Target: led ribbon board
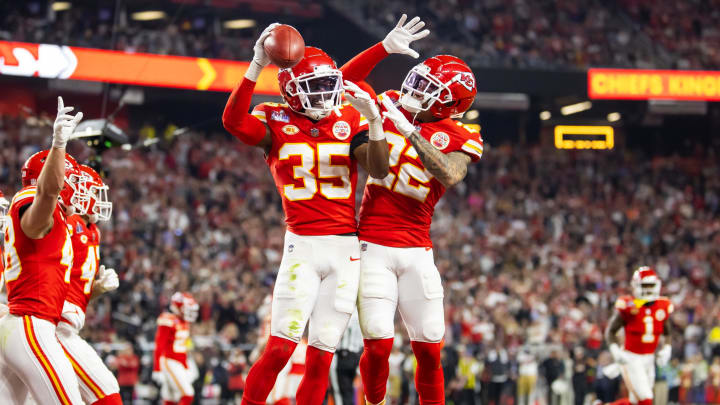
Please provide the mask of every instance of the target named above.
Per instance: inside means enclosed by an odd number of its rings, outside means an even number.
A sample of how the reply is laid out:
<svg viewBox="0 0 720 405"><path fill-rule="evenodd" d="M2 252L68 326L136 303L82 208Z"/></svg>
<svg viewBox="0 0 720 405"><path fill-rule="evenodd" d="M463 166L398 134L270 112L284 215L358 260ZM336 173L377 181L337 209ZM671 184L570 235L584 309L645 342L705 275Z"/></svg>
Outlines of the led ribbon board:
<svg viewBox="0 0 720 405"><path fill-rule="evenodd" d="M167 87L198 90L231 91L243 77L250 63L225 60L140 53L133 53L56 45L0 41L0 75L95 81L145 86ZM269 66L262 70L255 89L255 93L267 95L280 95L277 80L278 67Z"/></svg>
<svg viewBox="0 0 720 405"><path fill-rule="evenodd" d="M614 148L614 129L610 126L581 126L559 125L555 127L554 134L555 145L557 149L591 149L602 150Z"/></svg>
<svg viewBox="0 0 720 405"><path fill-rule="evenodd" d="M658 70L607 69L589 69L587 78L589 99L632 99L639 100L656 99L720 101L720 71L694 71Z"/></svg>

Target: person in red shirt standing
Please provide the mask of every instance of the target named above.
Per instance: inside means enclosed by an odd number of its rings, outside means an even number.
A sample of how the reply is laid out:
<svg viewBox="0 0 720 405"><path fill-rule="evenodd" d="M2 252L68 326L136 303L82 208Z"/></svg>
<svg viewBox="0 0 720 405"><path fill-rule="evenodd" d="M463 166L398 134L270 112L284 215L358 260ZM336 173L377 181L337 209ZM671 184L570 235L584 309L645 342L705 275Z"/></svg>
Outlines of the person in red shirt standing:
<svg viewBox="0 0 720 405"><path fill-rule="evenodd" d="M198 313L199 306L191 294L187 293L175 292L171 298L170 312L165 312L160 315L157 322L158 327L156 333L153 372L152 377L161 387L161 396L165 405L189 405L193 402L194 393L191 374L188 369L187 352L190 341L190 324L196 321Z"/></svg>
<svg viewBox="0 0 720 405"><path fill-rule="evenodd" d="M140 362L138 356L134 353L132 345L130 343L126 343L123 349L116 358L117 378L123 403L127 404L131 404L133 400L134 387L139 381Z"/></svg>
<svg viewBox="0 0 720 405"><path fill-rule="evenodd" d="M5 230L4 277L8 293L9 313L0 320L0 397L4 403L23 404L29 391L38 404L83 404L73 367L56 339L56 326L61 316L62 308L69 284L73 261L73 249L66 216L74 211L84 214L88 204L81 196L83 176L76 161L64 151L67 143L83 114L69 115L73 107L64 107L62 98L58 98L58 113L53 128L52 146L50 150L36 153L27 160L22 169L22 189L13 197L9 211L9 220Z"/></svg>
<svg viewBox="0 0 720 405"><path fill-rule="evenodd" d="M79 334L84 325L86 312L90 300L104 293L118 289L119 281L115 270L99 265L100 257L100 231L96 223L100 220L106 221L110 219L112 204L107 197L107 187L97 172L88 166L80 165L81 170L87 178L85 182L89 201L87 214L69 216L68 221L74 253L74 258L70 284L63 308L62 317L56 331L57 337L76 373L80 384L80 391L85 403L96 405L122 405L117 381L93 347L88 344Z"/></svg>
<svg viewBox="0 0 720 405"><path fill-rule="evenodd" d="M278 375L290 358L309 323L306 371L297 390L297 405L320 405L324 401L332 358L355 307L359 280L360 249L357 237L355 202L358 162L375 178L386 177L388 165L388 150L378 109L372 96L354 84L342 81L342 75L331 58L319 48L306 47L303 59L292 68L279 70L279 86L286 104L263 103L248 112L255 84L263 67L270 63L262 44L275 26L271 24L261 35L254 48L255 55L242 81L229 97L223 116L223 124L228 131L245 144L262 149L282 200L287 228L283 255L273 293L270 337L261 356L248 373L242 405L264 405ZM352 143L364 137L367 142L353 149ZM342 104L342 91L352 106Z"/></svg>
<svg viewBox="0 0 720 405"><path fill-rule="evenodd" d="M628 389L631 404L653 405L653 390L655 379L655 363L661 366L667 365L671 357L670 330L671 325L669 318L673 311L673 304L666 298L660 296L661 281L654 270L649 267L640 267L634 273L632 279L633 296L622 296L617 299L614 311L605 332L605 340L616 363L621 366L623 379ZM625 335L624 349L620 347L616 334L620 329L624 329ZM662 336L664 343L656 356L655 352Z"/></svg>
<svg viewBox="0 0 720 405"><path fill-rule="evenodd" d="M417 362L415 384L421 405L445 403L444 378L440 360L445 328L442 280L434 262L430 229L434 208L446 190L462 181L467 173L467 166L482 157L483 141L478 132L467 128L453 118L461 116L473 103L477 90L473 73L463 61L451 55L437 55L411 68L399 91L390 90L380 95L385 119L383 125L390 148L390 172L384 179L372 179L367 182L360 211L361 275L358 308L364 343L360 366L366 401L371 404L384 403L389 370L388 361L393 345L395 312L399 309L408 332ZM384 40L355 57L340 69L349 80L362 81L378 63L390 53L406 54L418 58L418 54L408 47L410 43L429 34L418 17L406 23L404 14L397 25Z"/></svg>

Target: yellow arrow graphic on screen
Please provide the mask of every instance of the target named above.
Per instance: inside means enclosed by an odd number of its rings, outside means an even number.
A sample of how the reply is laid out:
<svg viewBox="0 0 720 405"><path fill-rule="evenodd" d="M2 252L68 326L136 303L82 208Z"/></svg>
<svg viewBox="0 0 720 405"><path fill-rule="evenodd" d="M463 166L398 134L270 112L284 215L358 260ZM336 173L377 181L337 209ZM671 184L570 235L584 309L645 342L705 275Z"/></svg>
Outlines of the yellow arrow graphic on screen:
<svg viewBox="0 0 720 405"><path fill-rule="evenodd" d="M198 58L197 63L203 73L203 77L199 81L197 85L197 89L202 90L207 90L214 81L217 76L217 74L210 61L206 58Z"/></svg>

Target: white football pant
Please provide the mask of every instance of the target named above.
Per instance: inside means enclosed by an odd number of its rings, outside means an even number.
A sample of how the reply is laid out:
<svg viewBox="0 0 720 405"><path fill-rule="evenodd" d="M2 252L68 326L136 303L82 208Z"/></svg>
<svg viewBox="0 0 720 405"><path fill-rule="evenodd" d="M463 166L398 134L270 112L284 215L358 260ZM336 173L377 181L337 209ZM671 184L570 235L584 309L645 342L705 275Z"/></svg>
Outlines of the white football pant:
<svg viewBox="0 0 720 405"><path fill-rule="evenodd" d="M398 306L409 336L412 341L436 343L443 339L445 330L443 303L443 288L440 275L435 265L431 248L397 248L361 241L361 271L358 308L361 329L364 339L384 339L393 338L395 334L394 325L395 312Z"/></svg>
<svg viewBox="0 0 720 405"><path fill-rule="evenodd" d="M183 397L187 396L194 397L194 389L192 385L193 379L190 370L177 360L166 358L164 357L160 359L160 366L163 377L163 381L161 385L161 398L165 401L177 402Z"/></svg>
<svg viewBox="0 0 720 405"><path fill-rule="evenodd" d="M82 309L73 304L66 301L63 310L63 319L59 323L56 330L57 338L71 363L76 374L80 385L80 391L82 398L86 403L91 404L109 395L119 393L119 386L114 375L106 366L95 349L79 336L79 327L82 328L85 316Z"/></svg>
<svg viewBox="0 0 720 405"><path fill-rule="evenodd" d="M285 237L284 251L273 293L271 324L271 335L299 342L309 320L308 345L333 353L342 336L356 304L360 267L359 244L356 236L323 235L319 236L300 236L287 231Z"/></svg>
<svg viewBox="0 0 720 405"><path fill-rule="evenodd" d="M625 350L626 364L621 365L622 376L628 390L630 402L634 404L641 400L653 400L653 391L655 380L655 358L654 354L636 354Z"/></svg>
<svg viewBox="0 0 720 405"><path fill-rule="evenodd" d="M9 314L0 319L0 398L3 404L24 405L29 392L37 404L50 405L54 404L67 405L83 404L76 376L72 366L56 337L56 328L53 323L33 316L17 316Z"/></svg>

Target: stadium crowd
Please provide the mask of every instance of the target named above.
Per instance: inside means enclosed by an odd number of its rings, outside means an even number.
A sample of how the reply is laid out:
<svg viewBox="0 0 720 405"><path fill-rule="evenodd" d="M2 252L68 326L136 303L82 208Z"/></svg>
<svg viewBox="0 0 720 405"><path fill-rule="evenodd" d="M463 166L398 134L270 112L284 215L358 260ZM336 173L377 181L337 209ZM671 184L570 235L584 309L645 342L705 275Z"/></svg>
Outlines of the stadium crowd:
<svg viewBox="0 0 720 405"><path fill-rule="evenodd" d="M717 28L720 17L718 0L680 2L672 1L620 0L609 2L582 0L503 1L499 0L468 1L464 0L401 1L371 0L360 2L343 0L327 1L366 28L383 35L402 13L421 16L431 28L432 35L416 45L421 54L450 53L461 57L473 66L510 67L565 69L592 66L695 69L720 67L720 32ZM224 29L222 12L181 13L153 22L135 21L124 8L113 35L114 10L111 5L85 4L63 11L51 12L44 3L32 1L24 8L0 6L0 39L59 44L137 52L249 60L258 27L242 30ZM307 43L315 43L315 31L308 29L303 32Z"/></svg>
<svg viewBox="0 0 720 405"><path fill-rule="evenodd" d="M436 210L433 231L436 259L446 287L447 330L444 363L449 396L464 404L479 391L486 402L520 393L537 396L553 391L555 400L566 401L592 393L608 401L616 395L620 380L603 375L603 369L610 361L601 337L617 295L629 293L629 274L638 264L653 264L664 281L663 292L674 301L673 364L658 374L676 398L701 402L720 391L720 254L715 247L720 243L720 145L715 144L691 156L647 156L628 151L577 153L532 147L488 146L481 162L471 168L463 185L449 191ZM229 135L193 132L172 138L172 131L146 126L135 131L142 137L157 137L160 141L151 147L106 151L102 156L114 206L113 219L103 230L102 262L117 269L121 279L120 290L91 304L84 333L107 357L111 366L123 372L130 390L148 383L155 321L175 290L190 290L200 302L200 320L193 328L194 356L200 375L197 392L229 398L242 390L244 373L264 314L257 312L270 293L281 255L284 227L279 198L260 154L243 146ZM47 142L48 128L37 120L5 116L0 118L0 188L9 195L18 190L21 165L25 158ZM392 396L408 395L413 367L406 345L396 348ZM77 142L69 150L82 161L88 158L89 150ZM124 367L133 352L140 356L140 367Z"/></svg>

